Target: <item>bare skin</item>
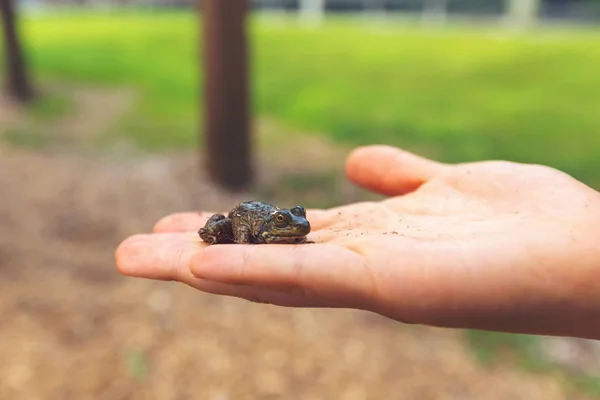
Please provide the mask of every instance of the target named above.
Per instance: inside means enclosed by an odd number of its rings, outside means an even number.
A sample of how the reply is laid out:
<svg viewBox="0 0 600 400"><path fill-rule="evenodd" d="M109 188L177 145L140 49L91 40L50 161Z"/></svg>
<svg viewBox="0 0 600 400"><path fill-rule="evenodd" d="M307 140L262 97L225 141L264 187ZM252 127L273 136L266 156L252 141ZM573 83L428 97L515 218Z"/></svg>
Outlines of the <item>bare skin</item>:
<svg viewBox="0 0 600 400"><path fill-rule="evenodd" d="M600 228L600 194L564 173L547 167L494 161L453 165L441 164L386 145L356 149L347 160L347 176L356 184L391 197L381 202L352 204L328 210L306 210L313 230L308 238L317 243L310 246L294 245L232 245L210 246L200 241L196 232L214 212L177 214L165 217L156 224L153 234L132 236L123 242L116 251L117 268L123 275L162 280L176 280L204 292L291 307L355 308L374 312L402 322L442 327L479 329L509 332L580 337L600 339Z"/></svg>

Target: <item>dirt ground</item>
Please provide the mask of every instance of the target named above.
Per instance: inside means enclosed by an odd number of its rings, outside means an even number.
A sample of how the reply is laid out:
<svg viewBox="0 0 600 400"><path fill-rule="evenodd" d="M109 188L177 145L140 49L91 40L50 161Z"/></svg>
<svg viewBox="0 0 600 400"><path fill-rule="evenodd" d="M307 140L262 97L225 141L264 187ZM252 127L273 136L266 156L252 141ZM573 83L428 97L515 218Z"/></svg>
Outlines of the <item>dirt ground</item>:
<svg viewBox="0 0 600 400"><path fill-rule="evenodd" d="M69 147L32 150L0 144L0 361L0 399L132 399L202 399L215 400L278 399L408 399L504 399L577 400L586 398L567 391L567 386L555 376L527 374L510 363L489 367L479 365L460 331L405 326L368 313L334 310L287 309L202 294L182 285L122 277L114 266L113 249L129 234L150 230L156 219L174 211L224 208L247 196L218 192L199 172L195 153L131 157L127 150L106 155L88 149ZM265 185L277 188L287 173L339 157L338 151L328 147L302 146L311 150L293 157L264 157L260 178ZM342 185L337 190L349 200L358 195L350 186Z"/></svg>

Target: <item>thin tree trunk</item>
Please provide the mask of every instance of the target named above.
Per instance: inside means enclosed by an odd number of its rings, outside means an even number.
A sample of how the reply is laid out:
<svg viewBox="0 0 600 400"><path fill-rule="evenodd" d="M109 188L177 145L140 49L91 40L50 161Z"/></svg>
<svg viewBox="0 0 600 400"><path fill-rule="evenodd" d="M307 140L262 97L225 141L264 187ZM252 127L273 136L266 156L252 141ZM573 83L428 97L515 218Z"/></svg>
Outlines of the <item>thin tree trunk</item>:
<svg viewBox="0 0 600 400"><path fill-rule="evenodd" d="M205 138L207 157L207 169L210 176L218 185L230 190L242 190L251 186L253 174L251 158L251 149L248 74L248 57L245 21L249 5L248 0L227 1L223 0L203 0L202 7L204 32L205 106Z"/></svg>
<svg viewBox="0 0 600 400"><path fill-rule="evenodd" d="M2 17L4 40L6 71L6 82L7 90L10 96L20 102L27 102L33 98L33 91L27 75L26 67L21 46L17 32L17 28L15 6L12 0L0 0L0 11Z"/></svg>

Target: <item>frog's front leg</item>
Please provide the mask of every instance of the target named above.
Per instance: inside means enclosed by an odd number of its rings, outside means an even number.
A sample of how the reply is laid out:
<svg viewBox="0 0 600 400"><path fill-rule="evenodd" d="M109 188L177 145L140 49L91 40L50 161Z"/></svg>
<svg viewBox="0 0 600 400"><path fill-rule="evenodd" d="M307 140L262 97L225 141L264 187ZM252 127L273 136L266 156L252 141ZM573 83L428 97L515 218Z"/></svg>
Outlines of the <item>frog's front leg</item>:
<svg viewBox="0 0 600 400"><path fill-rule="evenodd" d="M238 226L235 233L235 243L238 244L250 244L252 243L251 236L251 231L250 227L244 226Z"/></svg>
<svg viewBox="0 0 600 400"><path fill-rule="evenodd" d="M227 218L221 214L215 214L210 217L205 226L198 231L198 233L201 239L210 244L221 244L232 243L234 242L233 238L232 223L231 219Z"/></svg>

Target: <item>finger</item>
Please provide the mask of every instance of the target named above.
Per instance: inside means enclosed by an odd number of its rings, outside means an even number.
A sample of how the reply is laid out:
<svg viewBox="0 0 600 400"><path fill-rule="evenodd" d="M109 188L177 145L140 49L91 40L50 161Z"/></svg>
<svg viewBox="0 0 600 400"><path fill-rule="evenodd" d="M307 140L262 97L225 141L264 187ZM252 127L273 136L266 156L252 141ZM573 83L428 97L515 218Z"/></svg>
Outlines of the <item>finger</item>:
<svg viewBox="0 0 600 400"><path fill-rule="evenodd" d="M349 179L355 183L365 188L382 194L391 196L402 195L413 191L426 182L442 172L448 165L433 161L394 147L378 145L356 148L349 156L346 163L346 172Z"/></svg>
<svg viewBox="0 0 600 400"><path fill-rule="evenodd" d="M150 279L178 281L206 293L239 298L258 303L264 303L290 307L315 307L320 305L315 300L284 291L272 290L264 288L215 282L195 277L191 272L190 266L193 256L203 250L206 246L198 243L197 239L191 234L155 234L153 235L136 235L125 240L118 248L115 254L117 268L123 275Z"/></svg>
<svg viewBox="0 0 600 400"><path fill-rule="evenodd" d="M212 212L184 212L169 215L159 220L155 225L152 232L158 233L179 232L185 232L198 231L214 213Z"/></svg>
<svg viewBox="0 0 600 400"><path fill-rule="evenodd" d="M262 304L268 304L286 307L317 307L324 306L318 300L306 297L293 293L289 293L284 291L272 290L254 286L250 286L227 284L205 280L192 276L181 281L182 283L208 294L239 298L255 303Z"/></svg>
<svg viewBox="0 0 600 400"><path fill-rule="evenodd" d="M284 291L329 304L342 304L347 307L362 308L371 301L376 291L374 277L368 266L359 254L344 247L326 244L311 244L307 245L262 245L258 246L246 245L212 246L195 255L192 261L191 272L198 278L229 284L253 286Z"/></svg>
<svg viewBox="0 0 600 400"><path fill-rule="evenodd" d="M180 280L181 274L186 274L186 267L193 256L207 246L196 233L190 232L186 233L165 233L145 235L137 235L130 237L121 243L115 253L117 269L124 275L128 276L162 280Z"/></svg>
<svg viewBox="0 0 600 400"><path fill-rule="evenodd" d="M306 217L310 223L312 231L322 229L332 223L334 216L332 213L327 210L317 209L306 209Z"/></svg>
<svg viewBox="0 0 600 400"><path fill-rule="evenodd" d="M153 232L158 233L164 233L187 232L198 231L215 212L187 212L171 214L159 220L153 228ZM307 217L313 230L320 229L331 223L333 216L325 210L315 209L307 209ZM222 212L225 216L228 212Z"/></svg>

